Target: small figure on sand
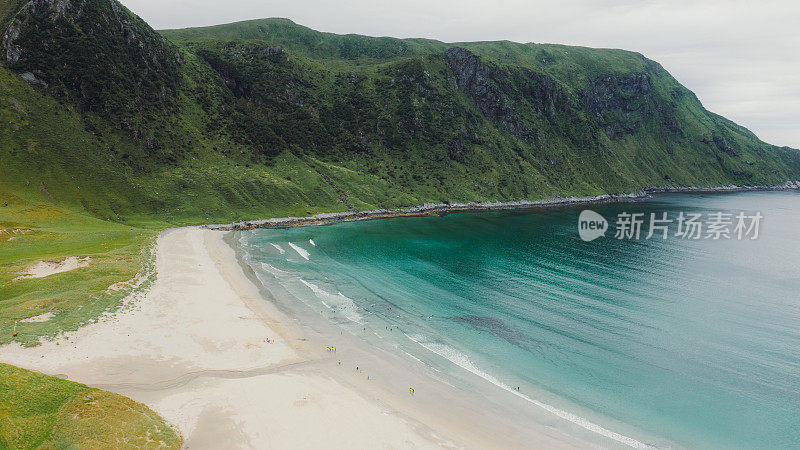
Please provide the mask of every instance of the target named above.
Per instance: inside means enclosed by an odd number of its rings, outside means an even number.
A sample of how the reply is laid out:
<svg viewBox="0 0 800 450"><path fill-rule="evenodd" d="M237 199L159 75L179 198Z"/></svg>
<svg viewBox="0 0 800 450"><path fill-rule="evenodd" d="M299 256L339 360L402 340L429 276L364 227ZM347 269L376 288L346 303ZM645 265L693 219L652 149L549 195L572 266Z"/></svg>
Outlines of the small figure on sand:
<svg viewBox="0 0 800 450"><path fill-rule="evenodd" d="M413 387L409 387L409 389L410 395L414 395L414 391L415 392Z"/></svg>

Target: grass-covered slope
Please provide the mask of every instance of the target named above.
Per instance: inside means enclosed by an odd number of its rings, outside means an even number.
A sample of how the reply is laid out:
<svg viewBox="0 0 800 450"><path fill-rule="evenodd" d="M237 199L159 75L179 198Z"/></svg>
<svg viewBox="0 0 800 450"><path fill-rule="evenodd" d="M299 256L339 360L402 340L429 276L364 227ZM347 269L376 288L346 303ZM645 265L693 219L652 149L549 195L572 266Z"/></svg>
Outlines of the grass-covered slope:
<svg viewBox="0 0 800 450"><path fill-rule="evenodd" d="M703 108L699 100L654 62L628 51L504 42L446 43L422 39L399 39L320 33L283 19L256 20L212 27L156 32L115 0L5 0L0 3L0 343L35 345L39 338L75 328L120 304L127 281L147 272L148 248L158 230L170 226L381 207L409 206L431 201L489 201L628 192L651 186L708 186L728 184L780 184L800 178L799 152L766 144L747 130ZM144 407L106 392L0 365L0 447L106 447L140 443L142 435L174 447L180 440ZM89 266L41 278L19 278L29 265L42 261L57 262L72 256L92 259ZM52 312L45 322L22 320Z"/></svg>
<svg viewBox="0 0 800 450"><path fill-rule="evenodd" d="M0 449L70 448L96 449L105 448L180 448L181 437L166 423L146 406L116 394L91 388L81 384L46 376L0 363Z"/></svg>
<svg viewBox="0 0 800 450"><path fill-rule="evenodd" d="M406 190L434 200L495 200L626 191L660 185L779 184L797 177L797 152L766 145L746 130L705 110L697 98L654 62L632 52L549 45L490 42L448 44L430 40L379 38L316 32L283 19L266 19L203 28L162 31L163 35L204 59L226 82L242 109L262 127L274 132L269 145L280 148L297 148L400 184Z"/></svg>
<svg viewBox="0 0 800 450"><path fill-rule="evenodd" d="M8 2L2 43L7 57L1 70L0 116L4 120L0 136L4 188L17 195L73 206L96 217L127 223L192 223L385 206L404 206L431 201L472 201L534 199L551 196L627 192L660 185L781 184L798 178L798 152L765 144L748 131L704 109L699 101L656 63L632 52L549 45L486 42L449 44L431 40L382 38L321 33L282 19L257 20L205 28L156 32L114 0L33 0L12 13ZM43 185L52 196L41 197Z"/></svg>
<svg viewBox="0 0 800 450"><path fill-rule="evenodd" d="M138 257L156 230L169 226L380 207L408 206L431 201L489 201L628 192L651 186L709 186L729 184L780 184L800 178L799 152L766 144L744 128L704 109L699 100L655 62L629 51L505 42L444 43L432 40L381 38L315 32L285 19L266 19L202 28L157 32L114 0L8 1L0 4L1 43L0 88L0 290L4 307L0 316L0 343L8 340L7 330L14 322L49 310L86 312L73 317L57 315L53 326L27 324L33 337L72 327L114 301L103 294L108 285L132 277L140 268ZM92 277L56 276L52 279L12 281L26 265L38 260L93 255L97 263L83 270Z"/></svg>

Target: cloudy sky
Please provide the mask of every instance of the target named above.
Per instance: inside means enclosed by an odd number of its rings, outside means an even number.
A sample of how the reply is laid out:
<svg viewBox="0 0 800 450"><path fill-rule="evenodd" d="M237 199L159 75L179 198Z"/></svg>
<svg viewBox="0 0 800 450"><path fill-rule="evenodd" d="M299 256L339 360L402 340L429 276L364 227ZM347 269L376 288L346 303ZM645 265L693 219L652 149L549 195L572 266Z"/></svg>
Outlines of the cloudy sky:
<svg viewBox="0 0 800 450"><path fill-rule="evenodd" d="M158 29L209 25L265 17L285 17L320 31L399 37L425 37L448 41L494 40L505 39L520 42L556 43L635 50L659 62L681 82L696 93L707 108L751 129L762 139L770 143L800 148L800 3L795 0L601 0L597 1L581 0L403 0L388 1L372 0L338 1L316 0L121 0L127 7Z"/></svg>

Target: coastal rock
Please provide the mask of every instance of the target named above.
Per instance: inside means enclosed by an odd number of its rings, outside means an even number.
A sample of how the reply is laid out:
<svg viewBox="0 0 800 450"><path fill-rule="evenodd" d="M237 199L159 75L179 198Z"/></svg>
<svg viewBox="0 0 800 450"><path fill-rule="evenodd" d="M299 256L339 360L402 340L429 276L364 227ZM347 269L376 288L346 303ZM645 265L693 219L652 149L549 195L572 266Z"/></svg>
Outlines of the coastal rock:
<svg viewBox="0 0 800 450"><path fill-rule="evenodd" d="M263 49L259 51L259 54L264 55L279 55L283 53L283 48L280 46L268 46Z"/></svg>
<svg viewBox="0 0 800 450"><path fill-rule="evenodd" d="M444 53L451 69L455 74L458 87L470 96L483 114L491 120L499 122L512 134L522 136L526 134L526 130L523 130L521 119L517 117L512 109L507 103L499 89L495 85L495 74L492 68L484 64L479 57L468 50L460 47L452 47Z"/></svg>
<svg viewBox="0 0 800 450"><path fill-rule="evenodd" d="M569 97L566 89L553 78L527 69L522 70L522 94L523 98L529 101L538 113L554 120L560 114L570 114L574 120L573 108L574 106Z"/></svg>
<svg viewBox="0 0 800 450"><path fill-rule="evenodd" d="M569 122L577 120L573 104L566 89L556 80L548 75L525 68L521 69L513 69L500 68L493 64L484 62L477 55L466 49L459 47L453 47L444 52L448 63L455 76L457 86L471 97L479 109L488 119L498 122L511 134L529 140L534 140L533 125L524 119L523 111L529 111L554 123L559 116L565 116Z"/></svg>
<svg viewBox="0 0 800 450"><path fill-rule="evenodd" d="M718 136L714 136L713 141L717 148L721 151L729 155L735 157L740 155L735 148L733 148L725 138Z"/></svg>
<svg viewBox="0 0 800 450"><path fill-rule="evenodd" d="M2 47L8 67L28 82L48 89L52 95L75 102L82 111L94 111L118 118L120 123L134 123L134 118L142 117L142 110L153 107L163 110L177 108L175 99L180 80L179 69L183 59L177 48L114 0L30 0L15 14L2 36Z"/></svg>
<svg viewBox="0 0 800 450"><path fill-rule="evenodd" d="M632 134L647 120L654 115L654 90L652 81L649 73L631 73L627 74L613 75L596 78L590 81L587 88L582 92L582 97L588 111L611 140L617 139L625 134ZM673 128L678 126L672 121Z"/></svg>

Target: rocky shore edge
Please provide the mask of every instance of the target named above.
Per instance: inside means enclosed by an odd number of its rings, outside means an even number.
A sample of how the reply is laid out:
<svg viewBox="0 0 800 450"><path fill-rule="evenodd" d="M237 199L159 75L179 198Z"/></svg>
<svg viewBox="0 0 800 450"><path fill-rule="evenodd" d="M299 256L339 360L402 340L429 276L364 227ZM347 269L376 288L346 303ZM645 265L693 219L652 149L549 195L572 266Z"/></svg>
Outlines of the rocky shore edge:
<svg viewBox="0 0 800 450"><path fill-rule="evenodd" d="M323 225L332 223L400 217L411 217L431 215L441 215L459 212L470 212L532 209L537 208L640 200L650 198L651 194L664 193L709 193L726 192L800 190L800 181L789 181L783 185L730 185L707 187L653 186L634 193L618 194L606 194L582 197L558 197L532 201L526 200L503 202L432 203L406 208L382 209L359 211L347 211L331 213L322 213L305 217L288 217L251 220L226 224L215 224L203 225L203 228L222 231L243 230L262 228L289 228L302 226Z"/></svg>

